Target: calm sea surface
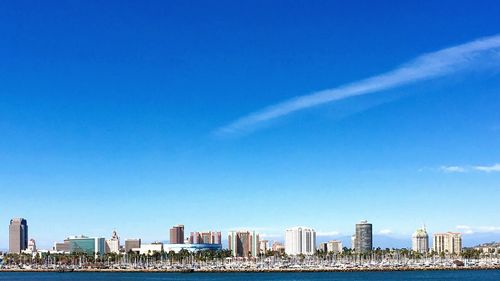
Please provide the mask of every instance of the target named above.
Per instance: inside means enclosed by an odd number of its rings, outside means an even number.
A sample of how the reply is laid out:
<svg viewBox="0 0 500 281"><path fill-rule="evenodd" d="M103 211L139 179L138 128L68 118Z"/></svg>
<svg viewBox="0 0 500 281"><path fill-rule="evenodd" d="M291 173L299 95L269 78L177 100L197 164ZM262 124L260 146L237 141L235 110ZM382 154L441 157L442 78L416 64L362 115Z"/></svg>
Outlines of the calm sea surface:
<svg viewBox="0 0 500 281"><path fill-rule="evenodd" d="M0 273L0 280L15 280L24 281L39 280L62 281L81 281L85 280L98 281L114 281L123 280L130 281L149 280L153 281L166 280L231 280L249 280L253 281L270 280L282 280L286 281L301 280L348 280L352 281L357 280L459 280L500 281L500 270L488 271L438 271L416 272L376 272L316 273L210 273L190 273L186 274L178 273Z"/></svg>

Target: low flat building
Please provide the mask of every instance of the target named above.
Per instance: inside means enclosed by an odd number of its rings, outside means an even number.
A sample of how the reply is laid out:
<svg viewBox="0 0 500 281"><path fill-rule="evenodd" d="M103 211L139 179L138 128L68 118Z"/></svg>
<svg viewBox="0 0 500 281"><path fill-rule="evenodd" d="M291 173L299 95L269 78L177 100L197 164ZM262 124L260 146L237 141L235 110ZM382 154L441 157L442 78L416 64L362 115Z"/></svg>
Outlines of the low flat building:
<svg viewBox="0 0 500 281"><path fill-rule="evenodd" d="M222 249L222 244L212 244L208 243L210 244L165 244L164 247L164 252L168 252L172 251L176 253L180 252L182 250L186 250L190 252L194 252L208 250L212 250L216 251Z"/></svg>
<svg viewBox="0 0 500 281"><path fill-rule="evenodd" d="M146 244L141 244L139 251L140 254L151 255L155 253L156 252L160 253L161 252L165 249L163 248L164 244L160 242L152 242L154 243Z"/></svg>
<svg viewBox="0 0 500 281"><path fill-rule="evenodd" d="M89 237L81 235L82 236L72 236L67 239L70 247L70 253L86 253L90 255L94 255L96 256L100 255L104 255L105 251L105 238L99 237Z"/></svg>
<svg viewBox="0 0 500 281"><path fill-rule="evenodd" d="M139 249L141 246L141 239L126 239L125 242L125 252L127 253L131 251L133 251L133 249Z"/></svg>

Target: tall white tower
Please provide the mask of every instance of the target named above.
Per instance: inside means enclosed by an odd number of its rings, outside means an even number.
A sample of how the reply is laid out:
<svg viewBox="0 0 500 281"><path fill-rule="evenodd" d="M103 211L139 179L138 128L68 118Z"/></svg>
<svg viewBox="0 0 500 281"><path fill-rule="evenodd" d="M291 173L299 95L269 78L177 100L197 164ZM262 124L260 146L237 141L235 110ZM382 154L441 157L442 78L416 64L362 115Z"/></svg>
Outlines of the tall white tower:
<svg viewBox="0 0 500 281"><path fill-rule="evenodd" d="M316 234L315 230L311 228L301 227L296 227L285 230L285 253L289 255L297 255L301 254L308 255L313 255L316 250Z"/></svg>
<svg viewBox="0 0 500 281"><path fill-rule="evenodd" d="M421 228L416 230L412 236L412 250L419 253L427 253L429 250L429 237L427 232L425 226Z"/></svg>

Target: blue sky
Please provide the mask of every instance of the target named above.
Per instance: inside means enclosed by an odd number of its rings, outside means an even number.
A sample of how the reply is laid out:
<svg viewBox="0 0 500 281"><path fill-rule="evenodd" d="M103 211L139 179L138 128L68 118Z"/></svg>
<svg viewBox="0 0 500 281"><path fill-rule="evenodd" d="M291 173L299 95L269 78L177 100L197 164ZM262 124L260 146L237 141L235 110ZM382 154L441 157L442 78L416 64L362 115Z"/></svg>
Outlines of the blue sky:
<svg viewBox="0 0 500 281"><path fill-rule="evenodd" d="M114 228L123 237L142 237L145 241L168 240L168 227L183 222L188 230L254 228L270 239L278 239L285 228L297 225L313 226L321 235L350 236L357 221L365 218L373 223L376 234L405 238L425 222L430 232L459 230L470 235L487 235L500 241L499 207L500 185L500 123L500 73L498 49L450 74L364 95L318 105L260 123L247 130L221 134L216 132L241 118L299 96L335 88L394 70L422 55L500 34L500 6L493 1L384 2L362 1L170 1L67 1L9 1L0 3L0 221L4 221L4 231L0 231L0 248L8 247L7 227L10 217L27 217L31 236L45 247L70 235L80 234L109 236Z"/></svg>

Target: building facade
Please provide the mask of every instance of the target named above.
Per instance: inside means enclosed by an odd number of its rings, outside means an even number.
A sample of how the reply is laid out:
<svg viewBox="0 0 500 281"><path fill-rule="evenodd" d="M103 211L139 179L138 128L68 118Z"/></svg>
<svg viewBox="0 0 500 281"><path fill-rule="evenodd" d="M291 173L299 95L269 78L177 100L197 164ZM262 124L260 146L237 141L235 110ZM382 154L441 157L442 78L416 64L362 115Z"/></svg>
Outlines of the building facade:
<svg viewBox="0 0 500 281"><path fill-rule="evenodd" d="M313 255L316 250L316 234L315 230L311 228L301 227L296 227L285 230L285 253L289 255L297 255L301 254L308 255Z"/></svg>
<svg viewBox="0 0 500 281"><path fill-rule="evenodd" d="M446 233L438 233L434 234L433 239L433 251L439 253L456 254L460 254L462 249L462 242L461 233L448 232Z"/></svg>
<svg viewBox="0 0 500 281"><path fill-rule="evenodd" d="M228 237L228 247L234 257L256 257L259 253L259 235L254 231L230 231Z"/></svg>
<svg viewBox="0 0 500 281"><path fill-rule="evenodd" d="M284 245L281 243L277 241L275 241L273 242L271 247L272 251L280 253L284 253L285 249Z"/></svg>
<svg viewBox="0 0 500 281"><path fill-rule="evenodd" d="M9 229L9 253L20 253L28 247L28 229L27 220L23 218L14 218L10 220Z"/></svg>
<svg viewBox="0 0 500 281"><path fill-rule="evenodd" d="M222 249L222 244L214 244L210 243L206 244L200 243L196 243L198 244L165 244L164 247L164 251L168 253L168 252L172 251L176 253L180 252L182 250L186 250L189 252L194 252L206 250L212 250L216 251Z"/></svg>
<svg viewBox="0 0 500 281"><path fill-rule="evenodd" d="M139 252L140 254L149 255L153 255L156 251L156 253L160 253L164 250L164 246L163 243L159 242L152 242L154 243L146 244L141 244L141 246L139 248Z"/></svg>
<svg viewBox="0 0 500 281"><path fill-rule="evenodd" d="M429 250L429 237L425 227L416 230L414 234L412 236L412 250L419 253L424 254L428 252Z"/></svg>
<svg viewBox="0 0 500 281"><path fill-rule="evenodd" d="M326 243L327 252L330 253L342 253L343 251L343 245L341 241L337 240L333 240Z"/></svg>
<svg viewBox="0 0 500 281"><path fill-rule="evenodd" d="M28 246L24 251L23 249L22 253L31 254L35 254L37 252L36 241L34 239L30 239L28 242Z"/></svg>
<svg viewBox="0 0 500 281"><path fill-rule="evenodd" d="M114 253L118 254L120 251L120 241L116 231L113 231L112 236L111 238L106 240L105 247L105 253Z"/></svg>
<svg viewBox="0 0 500 281"><path fill-rule="evenodd" d="M131 251L133 251L133 249L139 249L141 246L141 239L126 239L125 242L125 252L127 253Z"/></svg>
<svg viewBox="0 0 500 281"><path fill-rule="evenodd" d="M70 253L70 244L68 240L67 239L62 242L55 242L53 248L54 251L61 253Z"/></svg>
<svg viewBox="0 0 500 281"><path fill-rule="evenodd" d="M220 231L214 232L216 231L207 231L205 232L191 232L190 234L189 243L192 244L222 244L221 239L221 233Z"/></svg>
<svg viewBox="0 0 500 281"><path fill-rule="evenodd" d="M260 240L259 243L259 252L262 254L266 254L268 252L269 248L269 241L267 240Z"/></svg>
<svg viewBox="0 0 500 281"><path fill-rule="evenodd" d="M73 236L68 238L67 240L69 244L70 253L84 253L97 256L100 255L104 255L105 251L105 238L97 237L88 237L83 235L81 236Z"/></svg>
<svg viewBox="0 0 500 281"><path fill-rule="evenodd" d="M357 224L356 224L354 240L354 250L357 252L361 253L371 251L373 247L372 224L367 222L368 221L364 220Z"/></svg>
<svg viewBox="0 0 500 281"><path fill-rule="evenodd" d="M177 226L173 226L170 230L170 244L183 244L184 242L184 225L175 225Z"/></svg>

